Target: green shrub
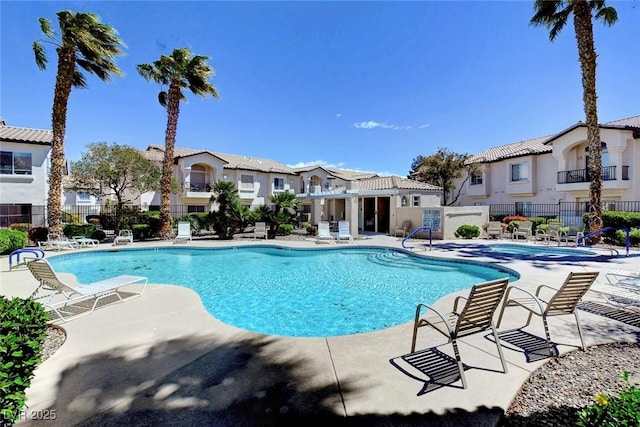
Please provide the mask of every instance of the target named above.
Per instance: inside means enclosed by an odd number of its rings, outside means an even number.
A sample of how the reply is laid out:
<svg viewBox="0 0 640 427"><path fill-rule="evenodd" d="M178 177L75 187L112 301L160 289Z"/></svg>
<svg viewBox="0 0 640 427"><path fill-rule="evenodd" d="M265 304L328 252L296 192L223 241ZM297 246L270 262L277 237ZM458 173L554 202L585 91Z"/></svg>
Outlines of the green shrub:
<svg viewBox="0 0 640 427"><path fill-rule="evenodd" d="M0 325L2 329L0 336L0 425L10 424L17 420L26 400L25 390L29 387L35 369L40 362L43 345L46 335L48 315L41 304L29 299L14 298L10 300L0 295Z"/></svg>
<svg viewBox="0 0 640 427"><path fill-rule="evenodd" d="M19 231L27 232L28 234L31 228L31 224L29 223L14 223L9 226L9 229Z"/></svg>
<svg viewBox="0 0 640 427"><path fill-rule="evenodd" d="M311 236L316 236L317 234L317 227L310 224L309 223L306 227L307 234Z"/></svg>
<svg viewBox="0 0 640 427"><path fill-rule="evenodd" d="M148 224L133 224L131 228L133 234L134 240L144 240L149 238L150 236L150 228Z"/></svg>
<svg viewBox="0 0 640 427"><path fill-rule="evenodd" d="M29 239L33 242L37 244L37 242L42 241L46 241L47 239L48 232L48 228L44 227L35 227L37 228L32 228L29 232Z"/></svg>
<svg viewBox="0 0 640 427"><path fill-rule="evenodd" d="M102 241L106 238L106 234L104 231L100 230L96 230L91 234L90 238L97 240Z"/></svg>
<svg viewBox="0 0 640 427"><path fill-rule="evenodd" d="M454 234L458 238L469 239L477 237L480 235L480 227L473 225L461 225Z"/></svg>
<svg viewBox="0 0 640 427"><path fill-rule="evenodd" d="M76 236L80 236L87 237L91 236L96 229L96 227L94 224L76 223L66 224L63 227L63 232L65 236L69 237Z"/></svg>
<svg viewBox="0 0 640 427"><path fill-rule="evenodd" d="M617 230L615 233L613 238L610 243L620 246L626 246L626 235L625 231L621 230ZM633 228L629 231L630 243L631 246L636 246L640 244L640 228Z"/></svg>
<svg viewBox="0 0 640 427"><path fill-rule="evenodd" d="M62 211L61 214L61 219L63 223L80 223L81 221L81 215L77 213L72 214L64 211Z"/></svg>
<svg viewBox="0 0 640 427"><path fill-rule="evenodd" d="M292 230L293 232L294 226L291 224L281 224L279 228L280 234L285 236L291 234Z"/></svg>
<svg viewBox="0 0 640 427"><path fill-rule="evenodd" d="M578 412L579 419L577 425L583 427L606 427L629 426L636 426L640 425L640 389L634 385L630 385L616 397L611 397L604 394L598 394L595 396L596 404L587 407ZM629 385L629 372L625 371L621 373L622 379Z"/></svg>
<svg viewBox="0 0 640 427"><path fill-rule="evenodd" d="M0 254L9 254L15 250L24 248L28 242L28 236L26 232L22 231L0 229Z"/></svg>

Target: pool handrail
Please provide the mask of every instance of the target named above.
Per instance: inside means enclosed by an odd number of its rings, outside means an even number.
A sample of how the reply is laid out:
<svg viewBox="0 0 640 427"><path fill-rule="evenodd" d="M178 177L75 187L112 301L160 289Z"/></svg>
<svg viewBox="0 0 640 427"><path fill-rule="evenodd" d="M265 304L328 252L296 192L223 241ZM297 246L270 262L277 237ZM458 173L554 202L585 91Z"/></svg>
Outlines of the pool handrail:
<svg viewBox="0 0 640 427"><path fill-rule="evenodd" d="M401 244L403 248L407 249L411 249L415 247L420 245L413 246L409 246L405 245L405 242L420 231L427 230L429 231L429 250L433 249L432 248L432 230L430 227L422 226L415 229L407 236L402 240ZM424 246L426 251L426 244L422 245L420 246Z"/></svg>
<svg viewBox="0 0 640 427"><path fill-rule="evenodd" d="M629 256L630 242L630 234L629 229L625 228L615 227L606 227L599 229L582 236L577 239L576 245L580 245L585 246L585 239L595 235L603 233L607 231L612 231L623 230L626 234L626 244L625 242L626 250L626 256ZM612 248L613 250L618 251Z"/></svg>

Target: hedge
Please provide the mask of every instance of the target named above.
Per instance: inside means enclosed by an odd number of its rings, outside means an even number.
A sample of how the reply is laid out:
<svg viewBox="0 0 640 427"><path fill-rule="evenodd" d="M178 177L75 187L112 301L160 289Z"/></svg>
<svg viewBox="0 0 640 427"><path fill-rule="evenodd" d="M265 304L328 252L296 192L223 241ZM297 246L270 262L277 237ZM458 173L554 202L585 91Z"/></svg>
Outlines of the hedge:
<svg viewBox="0 0 640 427"><path fill-rule="evenodd" d="M36 368L41 360L42 349L47 333L47 322L49 317L42 304L29 299L15 298L10 300L0 295L0 324L2 331L0 335L0 425L10 425L19 418L20 412L25 405L26 397L25 390L29 387Z"/></svg>
<svg viewBox="0 0 640 427"><path fill-rule="evenodd" d="M22 231L12 230L0 229L0 254L9 254L15 250L24 248L28 242L28 236L27 232Z"/></svg>

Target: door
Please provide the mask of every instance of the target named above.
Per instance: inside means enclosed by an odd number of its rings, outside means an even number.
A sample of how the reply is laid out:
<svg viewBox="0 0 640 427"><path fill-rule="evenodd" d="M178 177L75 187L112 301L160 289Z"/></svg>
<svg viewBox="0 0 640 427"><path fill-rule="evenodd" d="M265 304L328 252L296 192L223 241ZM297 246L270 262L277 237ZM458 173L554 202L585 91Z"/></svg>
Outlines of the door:
<svg viewBox="0 0 640 427"><path fill-rule="evenodd" d="M389 233L390 206L390 197L377 197L377 232L382 233Z"/></svg>
<svg viewBox="0 0 640 427"><path fill-rule="evenodd" d="M375 198L364 198L363 200L364 210L363 208L364 215L363 219L364 221L364 225L363 230L366 231L375 232Z"/></svg>

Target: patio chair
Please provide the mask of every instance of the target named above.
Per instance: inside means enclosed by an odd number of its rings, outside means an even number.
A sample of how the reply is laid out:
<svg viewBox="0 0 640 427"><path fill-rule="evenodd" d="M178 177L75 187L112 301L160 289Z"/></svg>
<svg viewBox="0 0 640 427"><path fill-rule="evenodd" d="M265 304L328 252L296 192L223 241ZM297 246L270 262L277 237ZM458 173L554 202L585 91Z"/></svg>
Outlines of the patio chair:
<svg viewBox="0 0 640 427"><path fill-rule="evenodd" d="M349 221L339 221L338 228L337 242L343 241L347 241L348 243L352 243L354 240L353 236L350 233L350 229L349 231L350 226Z"/></svg>
<svg viewBox="0 0 640 427"><path fill-rule="evenodd" d="M186 241L187 243L192 241L191 224L185 221L186 222L179 222L178 225L177 233L174 239L174 244L182 241Z"/></svg>
<svg viewBox="0 0 640 427"><path fill-rule="evenodd" d="M551 240L559 241L560 237L560 229L562 226L562 221L551 221L547 223L547 230L541 229L537 229L536 232L534 242L538 240L542 240L547 242L548 245Z"/></svg>
<svg viewBox="0 0 640 427"><path fill-rule="evenodd" d="M507 373L507 367L493 320L493 316L506 291L508 283L508 277L483 283L473 286L467 298L459 296L455 299L453 312L446 315L441 314L431 307L425 304L418 304L415 315L411 353L415 352L418 328L425 326L430 326L448 338L452 344L463 387L467 389L467 384L457 342L457 339L491 329L493 334L504 373ZM423 308L433 311L436 315L429 318L420 316ZM458 314L458 303L463 299L467 302Z"/></svg>
<svg viewBox="0 0 640 427"><path fill-rule="evenodd" d="M335 243L335 238L330 232L330 225L328 221L320 221L318 224L318 233L316 241L317 243L324 242L331 243Z"/></svg>
<svg viewBox="0 0 640 427"><path fill-rule="evenodd" d="M559 247L563 241L568 246L570 242L573 242L573 246L577 246L579 239L584 236L583 227L574 225L570 225L568 230L562 230L559 232L558 245Z"/></svg>
<svg viewBox="0 0 640 427"><path fill-rule="evenodd" d="M532 237L532 231L533 223L530 221L522 221L514 230L512 236L513 240L518 240L522 236L526 241Z"/></svg>
<svg viewBox="0 0 640 427"><path fill-rule="evenodd" d="M133 235L131 230L123 229L125 230L120 230L118 236L115 237L113 242L113 246L122 244L127 245L133 243Z"/></svg>
<svg viewBox="0 0 640 427"><path fill-rule="evenodd" d="M42 242L38 242L39 249L48 250L55 250L59 251L65 248L71 249L75 249L79 247L78 243L69 239L61 233L49 233L47 236L47 241Z"/></svg>
<svg viewBox="0 0 640 427"><path fill-rule="evenodd" d="M486 235L488 239L495 238L499 238L502 236L503 230L502 223L499 221L490 221L487 226L486 231Z"/></svg>
<svg viewBox="0 0 640 427"><path fill-rule="evenodd" d="M408 231L411 230L412 224L410 220L404 220L400 226L396 227L396 228L394 232L394 236L397 237L400 233L402 238L406 237Z"/></svg>
<svg viewBox="0 0 640 427"><path fill-rule="evenodd" d="M499 314L497 326L500 326L504 312L507 307L514 307L518 306L526 309L529 313L525 327L529 325L533 314L542 317L550 356L554 356L553 351L553 345L550 336L547 317L574 314L583 350L586 350L581 326L576 308L581 299L589 289L597 277L600 272L571 272L558 290L546 285L542 285L538 286L534 294L524 289L514 286L509 288L505 297L506 301ZM541 293L545 288L554 292L547 301L541 298ZM516 291L525 294L522 298L515 299L510 298L511 293Z"/></svg>
<svg viewBox="0 0 640 427"><path fill-rule="evenodd" d="M39 300L48 309L56 313L63 322L93 313L100 301L109 297L114 297L121 302L140 296L146 288L147 278L142 276L122 275L89 284L83 284L73 283L69 280L65 281L56 273L48 262L41 257L28 262L27 266L35 278L41 285L32 293L31 298ZM124 297L118 292L121 287L134 284L143 284L139 292L132 292ZM91 305L82 304L87 302Z"/></svg>
<svg viewBox="0 0 640 427"><path fill-rule="evenodd" d="M258 237L266 239L268 239L268 234L267 227L265 222L257 222L255 223L254 232L254 239L258 238Z"/></svg>
<svg viewBox="0 0 640 427"><path fill-rule="evenodd" d="M590 289L599 294L610 304L618 308L640 310L640 272L627 270L614 269L604 271L607 283L595 283Z"/></svg>

